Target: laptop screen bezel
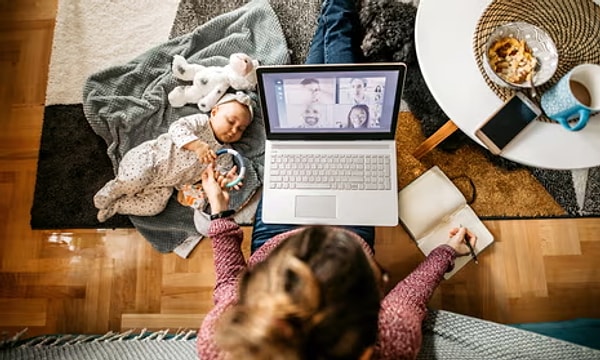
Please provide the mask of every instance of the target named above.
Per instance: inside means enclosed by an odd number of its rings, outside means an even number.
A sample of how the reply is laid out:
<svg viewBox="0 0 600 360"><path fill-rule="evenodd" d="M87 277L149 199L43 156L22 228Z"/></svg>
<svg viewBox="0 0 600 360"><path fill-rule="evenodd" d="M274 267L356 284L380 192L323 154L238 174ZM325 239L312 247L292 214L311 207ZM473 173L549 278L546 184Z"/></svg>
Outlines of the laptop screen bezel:
<svg viewBox="0 0 600 360"><path fill-rule="evenodd" d="M266 134L267 140L328 140L332 141L341 140L393 140L395 137L399 109L406 76L406 64L401 62L388 62L384 63L369 63L335 64L271 65L262 65L257 67L257 88ZM337 133L331 132L291 131L279 130L276 132L271 131L271 122L267 110L265 90L265 85L263 75L270 74L299 72L316 73L320 72L324 73L333 71L337 72L342 71L347 72L350 78L353 72L378 71L393 71L398 72L398 79L395 91L397 95L394 99L392 114L395 114L391 120L389 131L373 132L343 132Z"/></svg>

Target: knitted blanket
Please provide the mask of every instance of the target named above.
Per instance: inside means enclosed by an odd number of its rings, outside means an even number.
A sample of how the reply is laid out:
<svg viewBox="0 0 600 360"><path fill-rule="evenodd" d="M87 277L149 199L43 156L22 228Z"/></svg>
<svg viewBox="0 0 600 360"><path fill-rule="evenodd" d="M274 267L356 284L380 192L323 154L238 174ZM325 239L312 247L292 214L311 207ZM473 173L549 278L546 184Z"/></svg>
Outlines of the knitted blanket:
<svg viewBox="0 0 600 360"><path fill-rule="evenodd" d="M289 63L289 56L286 40L278 19L267 0L253 0L244 6L220 15L201 25L191 32L172 39L151 49L128 63L108 68L89 77L84 86L84 113L93 130L106 141L115 173L122 158L128 150L149 139L154 139L168 130L169 125L180 117L198 112L196 105L189 105L182 108L172 108L166 96L174 87L182 84L170 74L173 55L180 54L190 62L210 66L222 66L227 65L230 53L243 52L258 60L263 65ZM156 216L148 217L134 216L130 217L137 230L160 252L171 252L186 239L200 236L194 225L193 209L179 205L174 195L163 212ZM240 210L262 186L265 133L263 121L256 93L251 93L256 103L254 120L240 141L232 146L243 155L247 171L243 188L231 194L231 204L234 209Z"/></svg>
<svg viewBox="0 0 600 360"><path fill-rule="evenodd" d="M446 311L439 310L429 312L423 326L423 344L417 359L498 359L585 360L600 359L600 351L527 331ZM100 336L48 335L22 341L8 341L0 345L0 360L28 360L39 359L52 360L56 359L67 360L108 359L131 360L145 359L150 360L176 359L183 360L197 360L196 340L188 331L170 335L166 332L140 334L107 334Z"/></svg>

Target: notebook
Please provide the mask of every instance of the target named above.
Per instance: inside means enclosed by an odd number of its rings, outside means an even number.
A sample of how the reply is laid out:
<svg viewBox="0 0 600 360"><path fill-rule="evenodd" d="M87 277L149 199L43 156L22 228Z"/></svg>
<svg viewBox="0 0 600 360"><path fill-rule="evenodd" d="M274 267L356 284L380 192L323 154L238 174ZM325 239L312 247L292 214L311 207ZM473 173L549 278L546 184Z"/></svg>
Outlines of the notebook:
<svg viewBox="0 0 600 360"><path fill-rule="evenodd" d="M398 223L396 150L394 141L399 107L407 68L404 63L370 63L366 64L338 64L259 66L257 70L257 84L266 132L262 219L265 223L394 226Z"/></svg>
<svg viewBox="0 0 600 360"><path fill-rule="evenodd" d="M402 224L414 240L421 251L426 255L439 245L447 242L450 228L464 226L477 236L477 240L474 250L477 255L494 241L494 237L469 205L461 192L439 167L434 166L405 187L398 194L398 201L400 217ZM471 256L463 256L456 259L454 269L444 275L447 280L472 260Z"/></svg>

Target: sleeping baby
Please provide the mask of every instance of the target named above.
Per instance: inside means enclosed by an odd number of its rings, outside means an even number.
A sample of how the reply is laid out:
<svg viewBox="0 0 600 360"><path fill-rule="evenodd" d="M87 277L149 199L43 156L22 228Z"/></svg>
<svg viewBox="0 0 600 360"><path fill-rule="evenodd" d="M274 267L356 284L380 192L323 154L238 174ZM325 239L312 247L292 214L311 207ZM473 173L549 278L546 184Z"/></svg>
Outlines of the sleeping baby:
<svg viewBox="0 0 600 360"><path fill-rule="evenodd" d="M163 211L174 189L198 182L206 165L216 160L218 170L228 170L234 165L230 155L216 157L216 151L222 148L230 148L229 144L240 140L253 118L252 101L248 95L242 92L225 94L211 110L210 114L195 114L184 117L172 123L167 133L161 135L156 139L147 141L129 150L120 162L116 178L106 183L94 196L94 206L99 209L97 217L101 223L117 213L129 215L150 216L155 215Z"/></svg>

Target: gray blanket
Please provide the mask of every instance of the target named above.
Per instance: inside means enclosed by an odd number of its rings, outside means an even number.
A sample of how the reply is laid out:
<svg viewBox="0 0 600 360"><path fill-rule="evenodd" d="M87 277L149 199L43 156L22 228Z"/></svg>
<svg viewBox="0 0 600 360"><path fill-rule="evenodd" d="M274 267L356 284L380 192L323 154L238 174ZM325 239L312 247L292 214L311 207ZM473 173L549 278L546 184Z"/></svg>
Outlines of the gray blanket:
<svg viewBox="0 0 600 360"><path fill-rule="evenodd" d="M146 52L128 63L106 69L90 76L84 87L83 104L86 117L93 130L107 142L109 155L116 173L120 160L128 150L167 131L170 124L179 118L199 111L195 104L175 109L168 104L167 95L174 87L181 84L171 74L172 55L179 54L191 62L208 66L212 65L221 66L227 65L230 53L243 52L258 60L263 65L288 63L290 58L285 37L277 17L267 0L253 0L244 6L220 15L201 25L190 33L179 36ZM192 209L180 205L173 195L164 211L156 216L149 217L131 216L132 221L138 231L160 252L170 252L186 239L199 235L194 225ZM231 194L232 207L237 210L249 202L262 183L265 134L261 111L256 103L254 121L246 131L242 140L232 146L244 155L247 172L242 189ZM256 93L252 93L254 100L258 101Z"/></svg>
<svg viewBox="0 0 600 360"><path fill-rule="evenodd" d="M417 359L499 359L582 360L600 359L600 351L594 349L527 331L446 311L430 311L423 325L423 343ZM196 351L196 340L186 337L187 333L183 332L177 335L159 332L145 335L107 334L101 337L97 336L50 335L22 341L8 341L4 344L0 343L0 359L21 360L45 359L49 360L60 359L65 360L110 359L129 360L148 359L159 360L168 359L193 360L198 359Z"/></svg>

